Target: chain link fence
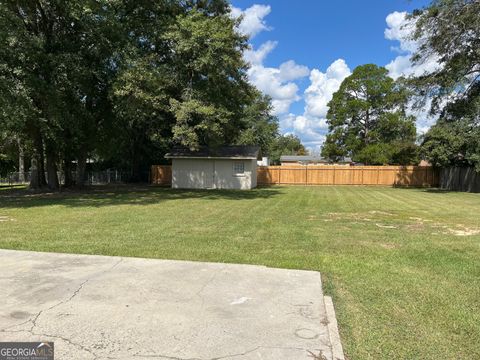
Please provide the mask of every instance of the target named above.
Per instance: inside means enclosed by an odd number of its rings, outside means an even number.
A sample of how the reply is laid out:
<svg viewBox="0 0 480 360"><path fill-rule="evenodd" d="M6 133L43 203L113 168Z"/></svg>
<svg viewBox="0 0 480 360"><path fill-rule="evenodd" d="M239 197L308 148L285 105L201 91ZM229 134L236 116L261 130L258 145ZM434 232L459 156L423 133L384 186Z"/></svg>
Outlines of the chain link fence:
<svg viewBox="0 0 480 360"><path fill-rule="evenodd" d="M9 173L5 176L0 176L0 185L17 185L28 184L30 181L30 172L12 172L10 173Z"/></svg>
<svg viewBox="0 0 480 360"><path fill-rule="evenodd" d="M90 185L117 184L128 183L130 179L130 172L114 169L109 169L102 171L90 171L85 173L85 184ZM29 184L31 177L31 172L12 172L5 176L0 178L0 185L11 185L9 186ZM64 172L58 172L58 176L60 184L64 184ZM72 178L75 179L75 172L72 173Z"/></svg>

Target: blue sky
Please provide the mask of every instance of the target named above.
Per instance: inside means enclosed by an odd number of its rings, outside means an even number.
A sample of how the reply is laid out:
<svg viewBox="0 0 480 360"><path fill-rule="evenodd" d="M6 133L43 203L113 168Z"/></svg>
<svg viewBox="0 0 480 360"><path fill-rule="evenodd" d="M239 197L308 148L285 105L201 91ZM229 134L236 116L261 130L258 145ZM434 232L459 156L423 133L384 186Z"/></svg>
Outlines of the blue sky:
<svg viewBox="0 0 480 360"><path fill-rule="evenodd" d="M287 1L287 0L268 1L232 0L233 16L243 15L243 22L238 30L250 36L251 49L244 56L252 65L249 73L250 81L273 98L275 113L280 119L282 133L296 133L311 150L316 151L320 148L327 130L325 120L328 101L341 82L356 66L367 63L374 63L388 68L392 77L422 72L435 64L425 64L421 67L415 66L409 61L411 53L415 50L416 44L408 39L408 25L404 15L414 9L428 5L428 1L418 0L373 0L363 1L353 0L337 1L315 0ZM418 125L419 132L425 131L431 124L432 120L422 115Z"/></svg>

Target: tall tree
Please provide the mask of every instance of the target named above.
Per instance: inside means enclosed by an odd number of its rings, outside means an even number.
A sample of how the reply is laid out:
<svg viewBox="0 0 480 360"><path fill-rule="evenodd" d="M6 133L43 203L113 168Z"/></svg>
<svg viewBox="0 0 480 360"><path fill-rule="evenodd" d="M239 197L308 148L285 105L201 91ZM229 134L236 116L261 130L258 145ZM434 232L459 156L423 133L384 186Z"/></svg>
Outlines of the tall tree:
<svg viewBox="0 0 480 360"><path fill-rule="evenodd" d="M262 95L259 91L253 92L251 103L244 108L241 121L241 130L236 141L235 142L239 144L260 146L262 156L268 156L279 136L279 131L278 118L272 115L272 108L271 99L267 96Z"/></svg>
<svg viewBox="0 0 480 360"><path fill-rule="evenodd" d="M307 151L299 138L295 135L292 134L282 135L277 136L270 147L268 154L272 164L280 164L280 157L283 155L307 155Z"/></svg>
<svg viewBox="0 0 480 360"><path fill-rule="evenodd" d="M231 19L229 2L222 0L151 1L135 0L80 0L73 2L42 0L35 1L7 0L0 3L0 129L19 137L32 154L32 187L58 188L57 169L64 168L66 186L74 182L72 175L75 169L77 186L83 183L88 159L95 159L95 166L117 166L130 169L132 180L138 180L151 163L159 161L170 146L177 144L194 148L203 145L255 143L266 149L277 134L277 119L269 115L270 99L263 97L246 79L247 66L242 54L247 45L247 38L235 31L239 20Z"/></svg>
<svg viewBox="0 0 480 360"><path fill-rule="evenodd" d="M429 6L421 10L416 10L413 14L413 21L415 21L415 30L411 38L419 43L418 49L412 58L415 64L420 64L427 61L435 60L440 64L435 70L412 79L419 96L432 99L432 113L441 113L446 102L453 102L459 99L468 99L472 101L479 96L477 89L480 85L480 2L476 0L433 0Z"/></svg>
<svg viewBox="0 0 480 360"><path fill-rule="evenodd" d="M421 147L422 155L434 165L439 167L460 166L474 166L480 173L480 97L476 97L473 102L472 99L466 98L457 100L447 105L442 112L436 124L425 134Z"/></svg>
<svg viewBox="0 0 480 360"><path fill-rule="evenodd" d="M176 83L180 84L181 94L179 98L171 98L170 107L175 119L175 123L173 127L173 138L177 143L192 148L196 148L200 145L213 145L232 142L238 136L243 106L249 102L251 93L255 90L248 84L246 74L247 65L243 59L242 51L247 48L247 38L238 33L235 29L236 21L226 14L212 18L205 14L196 10L192 10L185 15L178 16L177 21L169 30L165 37L171 45L171 63Z"/></svg>
<svg viewBox="0 0 480 360"><path fill-rule="evenodd" d="M248 123L253 116L259 121L264 118L264 110L259 104L263 101L259 93L246 80L246 66L241 53L247 47L246 38L234 30L237 22L230 17L228 6L222 6L222 1L191 1L179 8L168 2L163 3L163 9L158 5L150 11L144 22L134 18L134 23L129 23L128 29L139 27L138 38L132 38L129 44L130 49L123 60L119 75L114 83L112 97L117 123L126 135L122 143L129 151L127 158L131 158L132 176L136 177L140 169L137 165L152 157L152 150L163 154L165 149L175 144L193 148L204 145L226 144L244 141L239 139L241 130L253 125ZM151 21L151 11L159 14Z"/></svg>
<svg viewBox="0 0 480 360"><path fill-rule="evenodd" d="M415 127L414 118L405 114L408 98L408 94L405 88L388 76L388 72L385 68L370 64L357 67L350 76L345 79L329 103L329 110L327 114L327 121L329 125L329 131L321 155L336 161L343 157L349 156L356 161L360 161L371 164L394 163L410 163L416 158L415 139Z"/></svg>
<svg viewBox="0 0 480 360"><path fill-rule="evenodd" d="M75 157L79 166L77 173L82 174L81 166L86 161L86 152L85 148L95 134L96 122L99 118L105 96L106 83L105 76L112 61L110 43L116 32L105 28L110 25L112 8L109 4L86 0L72 2L38 0L40 1L8 1L0 3L1 46L3 50L0 54L3 73L13 84L13 89L20 90L22 97L26 99L19 107L25 115L23 127L24 131L32 141L34 150L32 187L41 187L48 183L49 188L56 189L59 185L57 172L63 151L66 155L65 163L70 163ZM44 178L44 165L47 173L47 179Z"/></svg>
<svg viewBox="0 0 480 360"><path fill-rule="evenodd" d="M480 171L480 148L479 144L480 124L480 2L476 0L435 0L425 9L415 11L412 18L416 25L413 39L418 41L420 45L412 60L417 64L434 59L439 63L436 70L408 80L419 100L418 106L424 106L426 98L432 100L431 113L439 115L438 123L426 134L422 147L423 155L438 166L449 166L453 165L474 166Z"/></svg>

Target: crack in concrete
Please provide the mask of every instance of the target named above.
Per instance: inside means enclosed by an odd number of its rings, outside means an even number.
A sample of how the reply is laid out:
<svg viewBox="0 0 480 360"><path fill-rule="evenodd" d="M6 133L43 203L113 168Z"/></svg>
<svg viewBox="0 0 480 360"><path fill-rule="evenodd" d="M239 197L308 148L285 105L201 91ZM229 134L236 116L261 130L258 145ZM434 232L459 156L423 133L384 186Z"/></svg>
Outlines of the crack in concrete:
<svg viewBox="0 0 480 360"><path fill-rule="evenodd" d="M76 289L68 299L59 301L59 302L45 309L40 310L37 314L25 321L18 324L14 324L5 328L1 329L0 328L0 332L4 332L7 330L30 323L33 324L31 328L32 330L36 325L36 323L40 315L47 311L51 310L61 305L69 302L78 295L78 294L83 288L86 283L91 280L108 272L112 270L120 264L124 259L120 258L116 263L109 268L99 273L93 275L82 282Z"/></svg>
<svg viewBox="0 0 480 360"><path fill-rule="evenodd" d="M206 287L212 283L219 274L220 273L225 269L225 266L221 266L219 270L214 272L212 275L195 294L195 296L197 296L201 298L201 296L200 294L204 291Z"/></svg>
<svg viewBox="0 0 480 360"><path fill-rule="evenodd" d="M30 318L23 322L16 324L14 324L2 329L0 329L0 332L5 332L9 329L20 326L24 325L32 321L32 320L31 316Z"/></svg>
<svg viewBox="0 0 480 360"><path fill-rule="evenodd" d="M82 290L88 282L116 268L124 259L120 258L117 262L107 269L92 275L82 282L67 299L61 301L47 308L41 310L29 319L21 323L13 325L0 330L0 332L7 333L16 333L25 332L35 336L39 336L57 339L61 340L88 353L92 356L92 360L96 360L100 358L111 358L106 355L98 355L91 349L79 343L74 342L73 340L67 337L59 335L35 332L40 316L46 312L72 301ZM240 353L228 354L221 356L209 358L184 358L161 354L141 354L138 352L132 355L132 357L143 358L154 358L170 360L221 360L234 358L244 356L262 349L278 349L303 351L311 354L310 350L302 348L290 347L258 346L254 348ZM211 276L194 295L201 299L201 314L204 309L204 298L202 294L206 287L213 282L218 275L225 267L222 267ZM27 324L29 321L32 325L29 329L21 330L8 330L12 328ZM313 351L320 351L320 354L323 356L321 349L316 349ZM330 343L327 347L332 348ZM293 305L296 306L305 306L303 305Z"/></svg>
<svg viewBox="0 0 480 360"><path fill-rule="evenodd" d="M86 347L80 344L74 342L68 338L58 335L39 333L34 332L35 327L36 328L39 317L46 312L51 310L61 305L63 305L73 300L80 292L83 288L85 284L91 280L100 276L112 270L118 266L124 259L120 258L117 262L107 269L98 273L92 275L85 280L75 289L70 297L65 300L62 300L55 304L45 309L40 310L37 314L26 321L19 324L15 324L8 327L0 330L0 332L7 333L12 333L27 332L35 336L41 336L55 338L60 339L89 353L93 356L93 360L98 359L98 357L93 351ZM9 330L9 329L23 325L24 325L30 322L32 325L30 329L24 330Z"/></svg>

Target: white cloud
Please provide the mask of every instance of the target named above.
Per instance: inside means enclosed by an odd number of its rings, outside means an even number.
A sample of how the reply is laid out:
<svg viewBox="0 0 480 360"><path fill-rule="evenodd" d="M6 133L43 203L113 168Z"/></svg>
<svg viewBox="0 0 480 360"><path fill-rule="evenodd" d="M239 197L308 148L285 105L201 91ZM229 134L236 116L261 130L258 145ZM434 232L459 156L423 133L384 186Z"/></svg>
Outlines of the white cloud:
<svg viewBox="0 0 480 360"><path fill-rule="evenodd" d="M268 41L264 43L256 50L252 49L253 48L247 49L244 53L244 59L249 63L252 65L257 65L262 64L264 60L268 55L277 46L278 42L274 41Z"/></svg>
<svg viewBox="0 0 480 360"><path fill-rule="evenodd" d="M393 12L387 16L386 20L387 26L384 33L386 39L399 42L399 46L392 49L401 52L397 57L385 66L389 72L390 77L396 79L402 76L419 76L426 73L430 73L438 69L440 65L437 57L432 57L420 63L414 64L411 60L412 54L418 50L419 42L412 39L412 35L414 30L415 25L414 20L408 18L407 12ZM436 122L437 117L429 114L429 109L432 101L428 101L422 109L414 109L411 105L406 114L415 116L417 120L417 134L423 134Z"/></svg>
<svg viewBox="0 0 480 360"><path fill-rule="evenodd" d="M389 75L393 78L396 79L401 76L408 76L412 75L417 76L421 75L425 73L429 73L437 69L439 65L437 57L433 57L421 63L415 64L411 61L411 56L418 48L419 42L412 39L412 35L415 25L414 20L407 18L407 12L393 12L387 16L386 20L387 26L384 33L386 39L399 42L399 47L393 47L393 49L401 53L393 60L385 66L389 71Z"/></svg>
<svg viewBox="0 0 480 360"><path fill-rule="evenodd" d="M328 103L332 98L334 92L337 91L344 79L352 73L343 59L338 59L331 64L325 73L323 73L317 69L313 69L310 74L311 85L305 90L305 100L306 104L305 113L310 116L317 117L325 117L328 111Z"/></svg>
<svg viewBox="0 0 480 360"><path fill-rule="evenodd" d="M242 20L238 28L239 32L252 38L253 37L262 31L269 30L271 29L266 23L264 19L271 11L271 7L268 5L264 5L254 4L254 5L244 10L235 7L231 7L231 17L237 18L243 16Z"/></svg>
<svg viewBox="0 0 480 360"><path fill-rule="evenodd" d="M387 27L384 32L385 38L389 40L396 41L400 41L400 46L394 49L404 52L414 52L417 48L417 43L410 38L414 29L414 22L407 20L407 12L399 12L395 11L387 16L386 19Z"/></svg>
<svg viewBox="0 0 480 360"><path fill-rule="evenodd" d="M294 80L304 76L302 72L296 71L291 71L292 67L296 68L299 66L294 63L291 65L285 65L283 64L278 68L270 67L266 67L262 64L255 64L251 66L247 73L250 81L253 84L261 91L271 97L275 115L279 115L288 112L290 105L294 102L300 99L298 93L299 87L293 82L285 79Z"/></svg>
<svg viewBox="0 0 480 360"><path fill-rule="evenodd" d="M299 115L289 114L281 118L280 125L282 130L291 132L300 137L307 148L313 152L318 152L325 139L328 128L326 117L328 110L328 102L332 99L333 93L337 91L345 78L351 74L349 67L343 59L338 59L331 64L324 73L317 69L310 70L310 84L304 92L305 106L303 115Z"/></svg>
<svg viewBox="0 0 480 360"><path fill-rule="evenodd" d="M304 77L308 75L310 71L309 71L308 67L301 65L296 64L293 60L289 60L289 61L282 63L279 68L279 81L286 81L295 80Z"/></svg>
<svg viewBox="0 0 480 360"><path fill-rule="evenodd" d="M281 64L278 68L274 67L265 67L264 61L270 52L274 50L278 43L275 41L267 41L261 45L258 49L251 48L244 52L244 58L251 65L247 73L250 82L258 88L258 89L272 98L273 111L274 115L287 114L292 103L301 99L298 93L299 88L295 81L308 75L309 71L308 67L297 64L292 60L287 61ZM239 26L239 30L252 36L263 30L268 30L269 28L263 19L271 10L269 6L259 5L255 5L245 10L236 8L232 8L232 17L243 15L242 23Z"/></svg>
<svg viewBox="0 0 480 360"><path fill-rule="evenodd" d="M402 55L397 57L384 67L388 70L390 75L393 79L397 79L401 76L420 76L426 73L430 73L437 70L439 65L436 59L427 60L422 63L417 64L413 64L411 60L411 55Z"/></svg>

